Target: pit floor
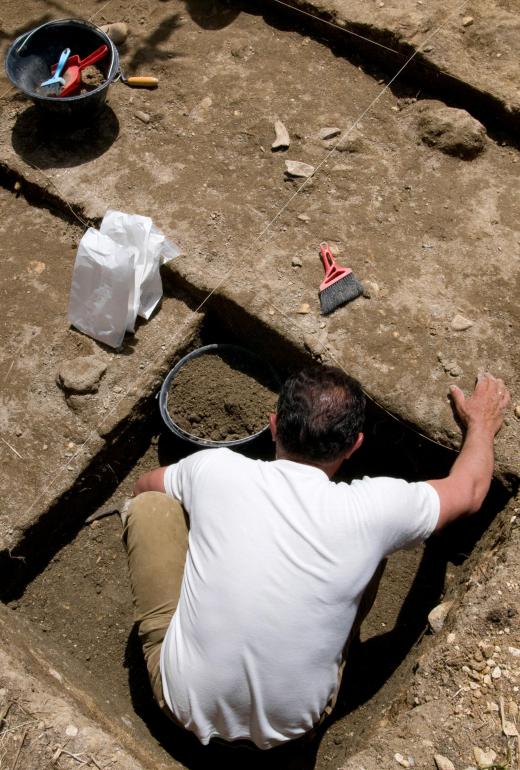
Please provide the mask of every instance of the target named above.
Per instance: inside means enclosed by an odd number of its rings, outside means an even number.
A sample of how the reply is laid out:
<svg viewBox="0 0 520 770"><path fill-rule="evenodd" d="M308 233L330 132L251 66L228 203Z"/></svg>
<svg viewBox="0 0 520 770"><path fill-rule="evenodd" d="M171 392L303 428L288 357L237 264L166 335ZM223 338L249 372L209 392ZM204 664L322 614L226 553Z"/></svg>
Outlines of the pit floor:
<svg viewBox="0 0 520 770"><path fill-rule="evenodd" d="M224 758L228 766L242 766L242 752L214 747L206 749L171 725L153 705L133 621L132 605L119 517L115 515L82 527L72 541L59 549L46 568L10 606L31 620L44 634L50 646L73 659L78 682L118 720L133 731L158 759L166 762L171 755L187 767L205 767L218 756ZM329 768L366 745L393 700L404 687L415 658L413 647L426 628L426 613L438 602L448 584L456 583L462 564L496 509L491 507L474 521L470 531L453 529L445 536L433 538L425 548L401 552L390 558L375 605L363 627L360 647L354 650L334 719L312 745L297 745L288 751L269 752L253 761L260 767L308 767ZM340 479L385 473L410 479L425 478L441 473L451 460L451 453L418 439L395 421L372 413L367 428L367 440L357 459L343 469ZM171 436L157 419L152 428L149 443L138 463L133 467L101 509L121 506L139 475L156 466L171 463L195 449ZM246 450L250 456L262 459L272 458L272 443L266 435Z"/></svg>

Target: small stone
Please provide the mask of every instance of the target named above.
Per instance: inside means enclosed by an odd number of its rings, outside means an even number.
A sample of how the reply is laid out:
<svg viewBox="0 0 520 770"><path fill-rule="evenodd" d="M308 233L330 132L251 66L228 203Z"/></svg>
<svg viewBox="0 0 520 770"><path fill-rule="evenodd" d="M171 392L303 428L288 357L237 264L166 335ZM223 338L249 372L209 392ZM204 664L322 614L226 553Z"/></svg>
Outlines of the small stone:
<svg viewBox="0 0 520 770"><path fill-rule="evenodd" d="M310 221L310 217L306 214L302 213L303 214L299 214L297 218L301 221L305 222L309 222Z"/></svg>
<svg viewBox="0 0 520 770"><path fill-rule="evenodd" d="M309 303L302 303L297 311L298 314L308 314L310 311L310 307Z"/></svg>
<svg viewBox="0 0 520 770"><path fill-rule="evenodd" d="M518 405L515 405L514 412L516 418L519 419L520 419L520 404L516 404Z"/></svg>
<svg viewBox="0 0 520 770"><path fill-rule="evenodd" d="M497 665L492 669L491 674L492 679L497 679L501 678L502 674L501 668Z"/></svg>
<svg viewBox="0 0 520 770"><path fill-rule="evenodd" d="M452 645L456 640L456 635L454 632L450 632L447 636L446 640L447 642L447 644Z"/></svg>
<svg viewBox="0 0 520 770"><path fill-rule="evenodd" d="M128 36L128 25L124 22L117 22L101 26L100 29L107 34L110 38L116 45L120 45L125 42Z"/></svg>
<svg viewBox="0 0 520 770"><path fill-rule="evenodd" d="M284 124L280 120L276 120L274 124L275 132L275 140L271 146L272 151L288 149L290 145L290 139L288 131Z"/></svg>
<svg viewBox="0 0 520 770"><path fill-rule="evenodd" d="M72 724L70 724L66 727L65 734L69 737L73 737L77 736L79 731L78 727Z"/></svg>
<svg viewBox="0 0 520 770"><path fill-rule="evenodd" d="M380 287L376 282L368 280L364 280L363 283L363 296L368 299L377 298L380 292Z"/></svg>
<svg viewBox="0 0 520 770"><path fill-rule="evenodd" d="M59 682L61 683L62 681L62 675L54 669L50 668L48 671L49 674Z"/></svg>
<svg viewBox="0 0 520 770"><path fill-rule="evenodd" d="M451 322L451 326L454 330L459 331L464 331L468 329L473 326L474 322L470 320L459 314L454 316Z"/></svg>
<svg viewBox="0 0 520 770"><path fill-rule="evenodd" d="M428 53L433 51L434 49L432 45L430 44L426 44L422 49L422 51Z"/></svg>
<svg viewBox="0 0 520 770"><path fill-rule="evenodd" d="M337 127L325 127L319 130L319 138L322 140L329 140L334 138L340 135L342 130Z"/></svg>
<svg viewBox="0 0 520 770"><path fill-rule="evenodd" d="M464 27L468 27L472 25L474 21L473 17L469 15L463 17L462 22L462 26Z"/></svg>
<svg viewBox="0 0 520 770"><path fill-rule="evenodd" d="M433 100L423 100L419 106L418 130L421 140L426 144L447 154L468 160L474 158L484 150L487 142L487 136L485 127L465 110L449 107Z"/></svg>
<svg viewBox="0 0 520 770"><path fill-rule="evenodd" d="M444 756L439 754L434 754L434 760L438 770L455 770L454 764L448 758Z"/></svg>
<svg viewBox="0 0 520 770"><path fill-rule="evenodd" d="M502 728L503 732L506 737L519 737L519 732L514 723L510 721L504 720L502 724Z"/></svg>
<svg viewBox="0 0 520 770"><path fill-rule="evenodd" d="M64 361L61 365L57 375L57 383L64 391L77 394L94 393L98 391L100 381L107 369L107 364L94 354L90 356L80 357Z"/></svg>
<svg viewBox="0 0 520 770"><path fill-rule="evenodd" d="M339 152L357 153L362 152L364 145L363 135L357 129L353 129L345 133L345 135L337 145L335 149Z"/></svg>
<svg viewBox="0 0 520 770"><path fill-rule="evenodd" d="M508 652L514 657L520 657L520 648L509 646L508 648Z"/></svg>
<svg viewBox="0 0 520 770"><path fill-rule="evenodd" d="M303 162L297 161L285 160L286 169L285 174L290 177L303 178L310 178L314 174L315 168L311 165Z"/></svg>
<svg viewBox="0 0 520 770"><path fill-rule="evenodd" d="M303 263L300 257L296 256L292 258L292 262L291 263L293 267L302 267Z"/></svg>
<svg viewBox="0 0 520 770"><path fill-rule="evenodd" d="M490 686L492 685L492 680L489 674L485 674L483 677L483 684L489 687Z"/></svg>
<svg viewBox="0 0 520 770"><path fill-rule="evenodd" d="M410 763L408 759L406 759L403 755L399 753L395 753L394 755L394 759L397 763L403 767L408 768L410 767Z"/></svg>
<svg viewBox="0 0 520 770"><path fill-rule="evenodd" d="M449 368L449 374L453 377L459 377L463 374L463 370L462 369L458 364L454 363L452 363Z"/></svg>
<svg viewBox="0 0 520 770"><path fill-rule="evenodd" d="M135 113L135 117L139 119L142 122L146 124L150 123L151 118L149 114L143 111L138 111Z"/></svg>
<svg viewBox="0 0 520 770"><path fill-rule="evenodd" d="M445 601L433 608L428 615L428 621L433 632L437 633L441 631L444 625L447 616L453 604L453 601Z"/></svg>
<svg viewBox="0 0 520 770"><path fill-rule="evenodd" d="M488 767L493 764L497 756L497 755L493 750L489 748L485 751L475 746L473 749L473 753L476 761L479 768L484 768Z"/></svg>
<svg viewBox="0 0 520 770"><path fill-rule="evenodd" d="M20 181L17 180L14 185L14 190L17 194L21 189L21 185Z"/></svg>

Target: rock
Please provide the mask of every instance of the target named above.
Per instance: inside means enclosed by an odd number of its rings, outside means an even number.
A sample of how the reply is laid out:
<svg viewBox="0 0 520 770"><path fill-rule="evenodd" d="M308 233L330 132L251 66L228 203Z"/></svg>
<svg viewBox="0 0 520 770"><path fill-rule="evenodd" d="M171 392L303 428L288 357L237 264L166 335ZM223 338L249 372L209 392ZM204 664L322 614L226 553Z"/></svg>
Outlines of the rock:
<svg viewBox="0 0 520 770"><path fill-rule="evenodd" d="M454 316L451 322L451 326L454 330L459 331L465 331L473 326L474 322L470 320L459 314Z"/></svg>
<svg viewBox="0 0 520 770"><path fill-rule="evenodd" d="M493 764L497 756L497 755L493 750L488 748L487 751L484 751L478 747L474 746L473 749L474 756L476 761L479 768L484 768L488 767Z"/></svg>
<svg viewBox="0 0 520 770"><path fill-rule="evenodd" d="M501 668L497 665L496 665L491 672L491 675L492 679L497 679L501 678L502 674Z"/></svg>
<svg viewBox="0 0 520 770"><path fill-rule="evenodd" d="M125 42L128 36L128 25L124 22L117 22L101 26L100 29L107 34L110 38L116 45L120 45Z"/></svg>
<svg viewBox="0 0 520 770"><path fill-rule="evenodd" d="M79 394L94 393L98 391L100 381L107 369L107 365L96 354L91 356L81 357L64 361L61 365L57 375L57 384L66 392Z"/></svg>
<svg viewBox="0 0 520 770"><path fill-rule="evenodd" d="M517 729L515 724L512 722L504 719L502 722L502 728L503 732L506 737L518 737L519 735L518 729Z"/></svg>
<svg viewBox="0 0 520 770"><path fill-rule="evenodd" d="M357 153L362 151L364 147L364 142L363 135L356 128L346 132L344 139L342 138L335 148L339 152Z"/></svg>
<svg viewBox="0 0 520 770"><path fill-rule="evenodd" d="M380 292L379 286L376 282L368 280L364 280L363 283L363 296L368 299L377 298Z"/></svg>
<svg viewBox="0 0 520 770"><path fill-rule="evenodd" d="M308 314L310 311L310 307L309 303L302 303L298 309L298 311L297 309L298 314Z"/></svg>
<svg viewBox="0 0 520 770"><path fill-rule="evenodd" d="M275 132L275 140L270 148L274 151L282 149L288 149L290 145L290 139L288 131L284 124L280 120L276 120L274 124Z"/></svg>
<svg viewBox="0 0 520 770"><path fill-rule="evenodd" d="M520 404L517 404L514 409L515 418L520 419Z"/></svg>
<svg viewBox="0 0 520 770"><path fill-rule="evenodd" d="M70 737L74 737L77 736L79 731L77 726L73 725L74 724L69 724L66 728L65 732L66 736Z"/></svg>
<svg viewBox="0 0 520 770"><path fill-rule="evenodd" d="M296 256L292 258L292 263L291 263L293 267L302 267L303 263L300 257Z"/></svg>
<svg viewBox="0 0 520 770"><path fill-rule="evenodd" d="M325 127L319 130L319 138L322 140L329 140L334 138L341 134L342 130L337 127Z"/></svg>
<svg viewBox="0 0 520 770"><path fill-rule="evenodd" d="M486 130L483 125L464 110L445 106L439 102L425 101L419 105L418 129L421 140L426 144L448 154L468 160L474 158L485 149L487 139Z"/></svg>
<svg viewBox="0 0 520 770"><path fill-rule="evenodd" d="M467 27L472 25L474 21L474 17L468 15L463 17L462 21L462 25L463 27Z"/></svg>
<svg viewBox="0 0 520 770"><path fill-rule="evenodd" d="M303 178L310 178L314 174L315 168L311 165L303 162L297 161L285 160L286 170L286 175L290 177Z"/></svg>
<svg viewBox="0 0 520 770"><path fill-rule="evenodd" d="M394 760L403 767L408 768L411 766L409 760L399 753L395 753L394 756Z"/></svg>
<svg viewBox="0 0 520 770"><path fill-rule="evenodd" d="M150 123L151 118L149 114L143 111L138 111L135 113L135 117L137 118L142 122L146 124Z"/></svg>
<svg viewBox="0 0 520 770"><path fill-rule="evenodd" d="M303 214L299 214L297 218L302 221L304 222L308 222L310 221L310 217L306 214L302 213Z"/></svg>
<svg viewBox="0 0 520 770"><path fill-rule="evenodd" d="M433 608L428 615L428 621L433 632L437 633L441 631L444 625L447 616L453 604L453 601L445 601Z"/></svg>
<svg viewBox="0 0 520 770"><path fill-rule="evenodd" d="M438 754L434 754L434 760L438 770L455 770L454 764L445 756Z"/></svg>
<svg viewBox="0 0 520 770"><path fill-rule="evenodd" d="M456 635L454 632L450 632L447 637L446 642L447 640L447 644L452 645L456 640Z"/></svg>
<svg viewBox="0 0 520 770"><path fill-rule="evenodd" d="M445 371L454 377L462 376L463 371L459 365L455 362L451 361L446 361L443 359L439 359Z"/></svg>
<svg viewBox="0 0 520 770"><path fill-rule="evenodd" d="M508 652L514 657L520 657L520 648L515 647L511 646L508 646Z"/></svg>

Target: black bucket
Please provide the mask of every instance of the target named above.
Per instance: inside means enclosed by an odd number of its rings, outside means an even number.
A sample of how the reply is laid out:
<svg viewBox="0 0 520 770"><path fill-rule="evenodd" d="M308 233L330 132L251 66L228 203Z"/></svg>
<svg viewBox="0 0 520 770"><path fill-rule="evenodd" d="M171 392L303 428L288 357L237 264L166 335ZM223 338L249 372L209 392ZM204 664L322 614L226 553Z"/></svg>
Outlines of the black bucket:
<svg viewBox="0 0 520 770"><path fill-rule="evenodd" d="M159 406L161 415L166 426L178 437L201 447L230 447L248 444L263 435L270 428L267 424L259 431L246 437L224 441L217 441L200 437L183 430L171 417L168 410L168 398L171 384L181 368L191 360L203 355L215 353L222 353L231 355L238 360L247 361L253 364L256 369L262 373L266 380L276 387L280 387L280 381L277 373L270 364L251 351L240 346L225 343L223 344L211 344L197 349L184 356L169 373L163 383L159 395Z"/></svg>
<svg viewBox="0 0 520 770"><path fill-rule="evenodd" d="M87 22L73 19L64 19L49 22L23 34L14 41L8 50L5 62L6 73L13 85L33 100L39 109L56 117L87 122L98 114L105 102L109 85L119 74L119 57L117 49L109 37L97 27ZM57 63L63 50L68 48L82 60L104 44L108 46L108 54L96 64L106 79L94 89L86 93L64 97L46 95L40 84L51 76L51 65Z"/></svg>

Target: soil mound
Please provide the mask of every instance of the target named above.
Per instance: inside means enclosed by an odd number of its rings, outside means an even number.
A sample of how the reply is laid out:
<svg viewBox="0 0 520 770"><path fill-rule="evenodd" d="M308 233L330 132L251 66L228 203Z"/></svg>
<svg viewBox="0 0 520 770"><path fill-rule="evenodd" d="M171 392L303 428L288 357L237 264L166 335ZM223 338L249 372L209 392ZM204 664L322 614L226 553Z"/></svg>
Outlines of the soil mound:
<svg viewBox="0 0 520 770"><path fill-rule="evenodd" d="M275 380L267 374L260 361L236 350L205 353L189 360L183 365L172 382L168 396L168 412L176 424L183 430L198 438L221 442L245 438L256 433L266 426L269 413L275 410L277 397Z"/></svg>

